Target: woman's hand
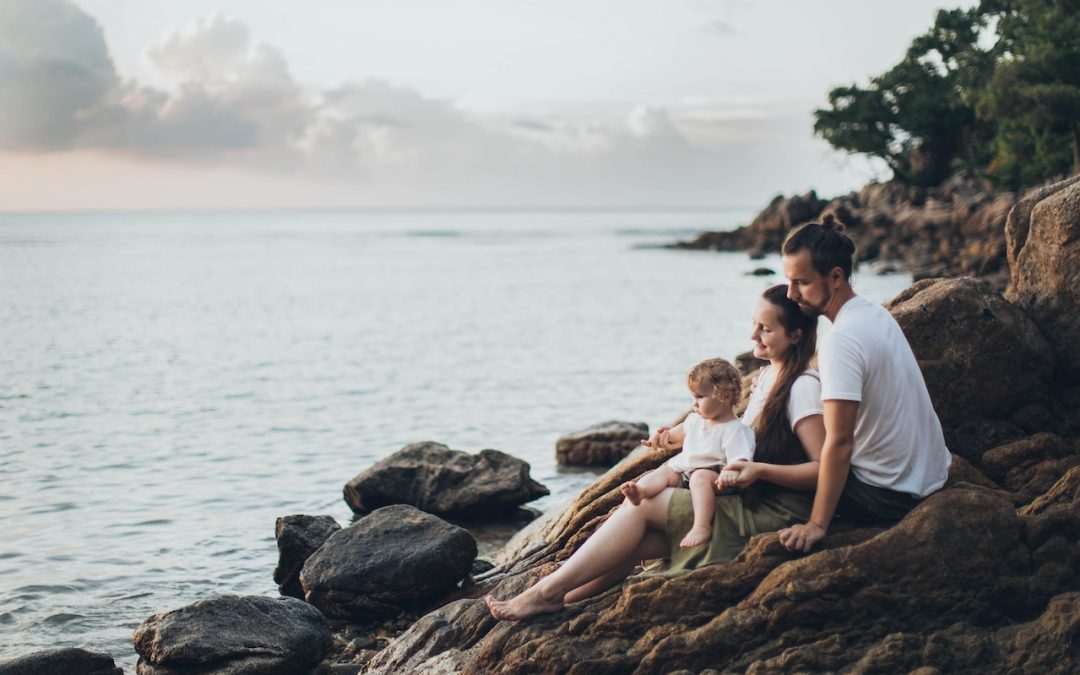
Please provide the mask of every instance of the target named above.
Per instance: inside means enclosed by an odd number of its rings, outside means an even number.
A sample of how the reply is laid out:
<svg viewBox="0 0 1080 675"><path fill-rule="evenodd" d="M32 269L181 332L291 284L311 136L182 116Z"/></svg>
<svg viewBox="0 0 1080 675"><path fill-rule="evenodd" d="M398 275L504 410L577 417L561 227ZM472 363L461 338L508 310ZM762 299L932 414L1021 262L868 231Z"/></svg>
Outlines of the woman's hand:
<svg viewBox="0 0 1080 675"><path fill-rule="evenodd" d="M668 434L671 428L670 426L661 426L654 434L647 439L641 440L641 444L646 447L653 449L667 449L669 441Z"/></svg>
<svg viewBox="0 0 1080 675"><path fill-rule="evenodd" d="M740 474L736 471L721 470L714 484L717 490L721 491L726 488L732 488L737 486L737 481Z"/></svg>
<svg viewBox="0 0 1080 675"><path fill-rule="evenodd" d="M717 480L716 485L718 490L722 490L726 487L735 487L744 488L750 486L762 477L764 472L763 465L752 461L739 461L730 463L723 467L722 474L727 474L732 473L736 475L731 482Z"/></svg>

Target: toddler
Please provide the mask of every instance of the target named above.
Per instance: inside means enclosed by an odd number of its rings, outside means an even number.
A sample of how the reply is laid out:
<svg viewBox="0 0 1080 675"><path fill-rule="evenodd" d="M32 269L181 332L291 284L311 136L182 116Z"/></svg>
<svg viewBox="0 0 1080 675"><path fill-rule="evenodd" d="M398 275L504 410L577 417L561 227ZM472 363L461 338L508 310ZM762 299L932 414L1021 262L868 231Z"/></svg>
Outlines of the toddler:
<svg viewBox="0 0 1080 675"><path fill-rule="evenodd" d="M620 490L634 506L668 488L688 484L694 513L694 525L679 545L685 549L706 544L711 538L715 499L714 483L719 479L724 486L734 486L739 472L721 470L725 465L735 461L752 461L755 445L755 433L735 416L733 409L741 394L741 375L731 363L723 359L710 359L700 363L689 371L687 382L694 399L693 409L683 422L669 429L662 429L641 444L654 449L673 449L682 447L682 451L660 467L636 480L624 483Z"/></svg>

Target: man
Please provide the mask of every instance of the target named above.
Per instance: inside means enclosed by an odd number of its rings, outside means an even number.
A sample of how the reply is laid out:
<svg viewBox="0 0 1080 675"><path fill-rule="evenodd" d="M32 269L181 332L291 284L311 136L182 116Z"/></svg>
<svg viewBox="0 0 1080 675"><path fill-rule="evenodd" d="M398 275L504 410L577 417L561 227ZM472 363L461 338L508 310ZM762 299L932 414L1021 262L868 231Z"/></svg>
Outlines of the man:
<svg viewBox="0 0 1080 675"><path fill-rule="evenodd" d="M825 535L834 514L862 521L901 518L925 497L945 485L951 458L924 380L913 353L897 322L886 309L855 294L850 283L855 246L830 213L819 223L809 223L791 232L782 246L784 272L789 282L788 295L807 316L823 315L834 325L830 335L823 341L818 352L826 434L820 465L816 494L809 522L780 530L780 542L789 550L809 551Z"/></svg>

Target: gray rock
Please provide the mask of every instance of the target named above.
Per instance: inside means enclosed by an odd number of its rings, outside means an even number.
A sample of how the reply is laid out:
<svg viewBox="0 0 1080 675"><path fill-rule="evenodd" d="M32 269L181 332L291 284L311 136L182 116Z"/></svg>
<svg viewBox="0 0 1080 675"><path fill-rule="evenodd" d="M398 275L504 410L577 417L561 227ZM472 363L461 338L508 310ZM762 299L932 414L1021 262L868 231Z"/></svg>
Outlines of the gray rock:
<svg viewBox="0 0 1080 675"><path fill-rule="evenodd" d="M499 451L487 449L474 455L451 449L441 443L425 442L406 446L355 477L344 488L344 498L354 511L362 513L393 504L405 504L436 515L467 517L488 517L513 512L519 505L548 494L548 489L531 478L529 463Z"/></svg>
<svg viewBox="0 0 1080 675"><path fill-rule="evenodd" d="M0 662L0 675L123 675L122 669L116 666L112 657L107 654L90 652L80 648L60 648L39 651L9 660Z"/></svg>
<svg viewBox="0 0 1080 675"><path fill-rule="evenodd" d="M325 620L318 610L296 599L225 595L207 599L179 609L149 617L134 631L133 642L140 657L137 667L138 675L299 675L306 674L319 664L331 648L331 636Z"/></svg>
<svg viewBox="0 0 1080 675"><path fill-rule="evenodd" d="M1009 214L1006 225L1006 235L1011 273L1010 299L1014 299L1030 313L1049 339L1062 366L1056 376L1074 384L1080 383L1080 354L1075 347L1080 340L1080 285L1078 275L1080 268L1080 196L1080 175L1035 191L1016 204Z"/></svg>
<svg viewBox="0 0 1080 675"><path fill-rule="evenodd" d="M280 594L303 599L303 591L299 582L299 574L305 561L335 532L342 528L331 516L290 515L277 519L275 531L279 553L279 561L272 578L279 586Z"/></svg>
<svg viewBox="0 0 1080 675"><path fill-rule="evenodd" d="M603 466L608 467L612 466L621 460L640 444L641 439L648 437L649 429L647 424L638 422L614 421L607 421L570 434L559 439L556 444L556 455L558 463L564 465Z"/></svg>
<svg viewBox="0 0 1080 675"><path fill-rule="evenodd" d="M300 577L307 601L331 617L361 620L396 616L406 609L423 605L451 590L467 575L477 554L476 541L469 532L409 506L395 505L377 510L348 527L333 534L304 564Z"/></svg>
<svg viewBox="0 0 1080 675"><path fill-rule="evenodd" d="M886 305L902 328L918 361L950 449L977 464L983 452L993 447L1025 437L1028 431L1019 425L1041 417L1035 412L1048 406L1053 367L1050 347L1037 326L1025 313L983 282L968 278L947 280L927 280L918 282ZM1021 417L1014 417L1018 411L1025 411Z"/></svg>

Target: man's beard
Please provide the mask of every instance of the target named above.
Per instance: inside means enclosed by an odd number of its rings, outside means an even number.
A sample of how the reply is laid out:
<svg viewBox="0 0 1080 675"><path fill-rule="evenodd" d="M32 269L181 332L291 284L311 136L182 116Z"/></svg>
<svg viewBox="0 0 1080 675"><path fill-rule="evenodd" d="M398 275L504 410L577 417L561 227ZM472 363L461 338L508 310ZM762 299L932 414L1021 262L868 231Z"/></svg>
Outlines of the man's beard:
<svg viewBox="0 0 1080 675"><path fill-rule="evenodd" d="M800 311L806 316L811 317L817 317L822 316L832 303L833 295L832 291L826 287L822 304L818 305L814 305L798 303Z"/></svg>

